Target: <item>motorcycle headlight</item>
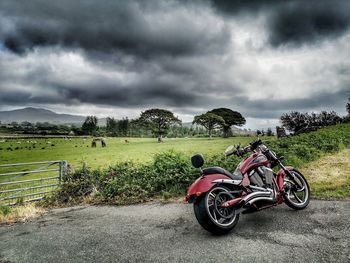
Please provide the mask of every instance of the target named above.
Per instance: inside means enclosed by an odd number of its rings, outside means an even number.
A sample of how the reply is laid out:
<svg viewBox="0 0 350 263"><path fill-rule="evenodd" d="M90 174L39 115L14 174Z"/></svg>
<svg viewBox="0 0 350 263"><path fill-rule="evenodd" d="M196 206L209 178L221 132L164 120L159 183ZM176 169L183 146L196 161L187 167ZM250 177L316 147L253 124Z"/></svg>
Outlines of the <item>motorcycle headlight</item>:
<svg viewBox="0 0 350 263"><path fill-rule="evenodd" d="M266 152L268 149L266 145L263 144L259 146L259 147L262 152Z"/></svg>

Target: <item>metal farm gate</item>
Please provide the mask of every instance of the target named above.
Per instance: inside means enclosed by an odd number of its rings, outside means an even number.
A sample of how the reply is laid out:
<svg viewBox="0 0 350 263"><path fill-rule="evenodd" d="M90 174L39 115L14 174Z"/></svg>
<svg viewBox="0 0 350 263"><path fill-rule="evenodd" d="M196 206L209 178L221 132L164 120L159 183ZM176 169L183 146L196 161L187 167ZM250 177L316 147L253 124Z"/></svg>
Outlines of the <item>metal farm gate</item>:
<svg viewBox="0 0 350 263"><path fill-rule="evenodd" d="M46 195L55 191L60 183L61 180L65 175L67 171L67 161L46 161L44 162L18 163L14 164L4 164L0 165L0 205L17 205L15 204L40 200Z"/></svg>

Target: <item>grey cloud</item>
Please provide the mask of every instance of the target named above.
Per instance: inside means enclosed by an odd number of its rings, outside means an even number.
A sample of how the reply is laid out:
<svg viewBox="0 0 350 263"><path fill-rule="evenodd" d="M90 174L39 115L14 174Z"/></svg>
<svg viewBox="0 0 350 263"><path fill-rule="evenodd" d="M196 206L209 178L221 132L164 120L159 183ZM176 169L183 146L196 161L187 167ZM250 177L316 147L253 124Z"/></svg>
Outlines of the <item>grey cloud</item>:
<svg viewBox="0 0 350 263"><path fill-rule="evenodd" d="M150 105L174 107L180 107L188 105L197 101L197 95L174 86L170 83L158 83L154 82L151 86L144 84L141 86L134 86L120 87L112 86L108 87L104 86L98 89L92 88L88 88L85 86L78 88L65 88L61 86L57 88L64 94L64 101L69 101L73 102L98 104L129 108L149 106Z"/></svg>
<svg viewBox="0 0 350 263"><path fill-rule="evenodd" d="M0 86L1 92L0 99L0 103L11 105L36 104L61 104L72 105L82 104L105 105L117 107L131 108L149 106L149 105L167 107L183 107L189 105L196 105L200 104L204 96L200 94L199 90L193 90L186 85L186 81L179 76L175 79L163 80L161 75L157 77L152 70L144 72L134 77L133 82L128 84L119 83L113 79L107 79L97 75L91 79L77 76L75 80L58 79L49 69L38 68L31 69L28 75L20 76L8 76L6 71L0 73L0 79L2 79ZM6 88L14 77L17 79L17 89ZM31 89L19 88L24 87L29 82L36 87ZM0 68L4 67L0 62ZM182 85L177 84L183 81Z"/></svg>
<svg viewBox="0 0 350 263"><path fill-rule="evenodd" d="M262 11L266 11L266 9L273 9L280 6L282 4L286 4L289 2L294 2L295 0L259 0L248 0L250 1L244 0L209 0L210 4L218 11L228 15L232 15L232 14L236 15L241 13L245 13L247 14L251 13L255 14Z"/></svg>
<svg viewBox="0 0 350 263"><path fill-rule="evenodd" d="M297 46L304 43L310 43L327 38L331 39L339 36L346 32L350 24L350 3L345 1L299 1L280 8L271 18L269 23L270 29L270 43L275 46L279 46L288 44Z"/></svg>
<svg viewBox="0 0 350 263"><path fill-rule="evenodd" d="M141 1L71 1L65 0L56 2L41 0L25 2L4 1L0 4L1 15L4 26L0 29L0 37L7 48L16 53L21 54L35 47L56 45L74 48L81 48L89 52L99 52L112 54L116 52L121 51L129 54L151 58L156 55L167 55L171 56L188 55L206 52L221 51L229 38L229 33L224 27L215 31L209 30L208 25L194 23L186 17L172 13L167 16L162 12L170 12L161 4L165 2L146 1L149 3ZM189 10L195 8L189 4L185 7L174 1L170 1L172 10L182 9Z"/></svg>
<svg viewBox="0 0 350 263"><path fill-rule="evenodd" d="M267 20L267 28L269 35L269 41L272 46L277 47L286 45L297 47L303 44L307 44L314 43L327 38L331 39L339 36L343 34L349 29L350 21L350 2L343 0L310 0L306 1L300 0L253 0L249 1L239 0L226 0L220 1L212 0L211 3L214 8L220 12L227 15L249 15L253 17L257 14L261 14L265 16Z"/></svg>
<svg viewBox="0 0 350 263"><path fill-rule="evenodd" d="M242 98L240 101L242 106L244 104L245 112L248 116L256 118L278 118L284 113L290 111L300 111L305 112L319 110L317 111L326 110L332 110L341 111L345 106L347 100L350 96L350 84L342 89L336 92L327 91L317 93L310 97L304 98L279 99L263 100L251 100L247 97Z"/></svg>
<svg viewBox="0 0 350 263"><path fill-rule="evenodd" d="M350 65L347 61L348 42L342 41L342 54L333 48L340 44L332 39L348 31L348 4L336 0L332 6L328 0L311 8L312 1L301 5L302 1L256 1L183 1L177 0L149 1L48 1L40 0L20 2L3 0L0 4L0 39L9 50L0 49L0 105L20 106L31 105L66 105L73 109L75 105L91 105L129 110L157 107L172 108L176 113L195 114L219 107L228 107L241 112L245 117L258 118L278 118L282 113L292 110L306 111L311 110L333 109L342 112L349 93L349 76ZM234 41L241 35L230 30L239 27L243 16L251 18L249 28L256 26L253 17L257 14L264 16L270 43L257 51L243 41ZM331 51L312 53L324 55L322 67L313 67L312 59L300 55L294 47L306 43L312 43L322 39L329 39ZM300 99L300 94L291 94L290 98L273 98L273 91L278 89L287 91L294 85L300 85L299 90L311 91L315 85L319 91ZM74 63L61 58L75 54L82 65L75 67ZM292 51L300 61L295 61L285 55ZM303 69L293 74L289 77L289 68ZM317 46L309 45L305 50L311 52ZM124 76L119 78L113 75L119 73ZM278 55L287 61L278 61ZM262 36L254 35L251 41ZM294 83L293 75L299 79ZM338 92L332 92L331 88L336 88ZM275 47L285 46L282 50ZM236 27L231 27L232 20ZM264 70L265 66L272 71ZM264 94L272 94L269 98Z"/></svg>

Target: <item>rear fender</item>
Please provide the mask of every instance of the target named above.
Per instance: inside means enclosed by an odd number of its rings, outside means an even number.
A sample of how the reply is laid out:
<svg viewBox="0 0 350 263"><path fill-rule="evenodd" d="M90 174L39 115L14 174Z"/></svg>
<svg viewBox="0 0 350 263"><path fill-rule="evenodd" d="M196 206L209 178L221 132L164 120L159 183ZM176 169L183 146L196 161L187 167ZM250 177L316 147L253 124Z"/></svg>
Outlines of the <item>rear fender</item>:
<svg viewBox="0 0 350 263"><path fill-rule="evenodd" d="M215 184L224 182L226 182L222 180L228 180L232 181L232 179L225 175L221 174L212 174L208 175L204 175L196 179L189 188L187 194L185 198L185 202L191 203L194 202L197 197L204 193L205 193L211 189ZM217 181L215 182L212 181Z"/></svg>

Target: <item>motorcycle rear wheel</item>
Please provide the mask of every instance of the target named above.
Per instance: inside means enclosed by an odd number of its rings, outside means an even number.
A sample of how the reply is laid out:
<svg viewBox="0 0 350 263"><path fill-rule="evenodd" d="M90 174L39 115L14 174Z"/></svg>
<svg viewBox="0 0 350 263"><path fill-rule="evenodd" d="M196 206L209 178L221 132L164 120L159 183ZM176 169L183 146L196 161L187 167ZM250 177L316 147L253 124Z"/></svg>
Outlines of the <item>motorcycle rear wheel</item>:
<svg viewBox="0 0 350 263"><path fill-rule="evenodd" d="M194 204L194 212L198 222L203 228L212 233L216 235L222 235L227 233L231 231L235 227L238 222L239 218L239 214L235 214L229 218L225 218L221 216L215 207L215 197L220 193L225 192L229 192L230 190L223 186L215 186L204 195L199 198ZM224 211L222 212L228 214L229 212ZM226 199L221 201L227 201Z"/></svg>

